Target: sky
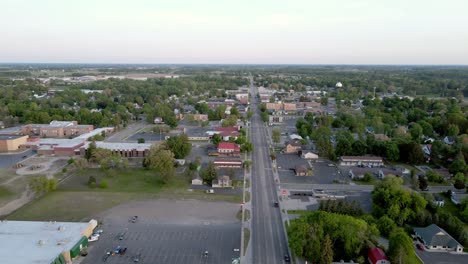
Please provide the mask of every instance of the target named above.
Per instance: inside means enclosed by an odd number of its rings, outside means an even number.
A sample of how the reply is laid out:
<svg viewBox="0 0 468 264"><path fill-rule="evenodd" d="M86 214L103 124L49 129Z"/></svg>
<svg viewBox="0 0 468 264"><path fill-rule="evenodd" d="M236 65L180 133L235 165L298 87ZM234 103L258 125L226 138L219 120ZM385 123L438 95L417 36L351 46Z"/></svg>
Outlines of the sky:
<svg viewBox="0 0 468 264"><path fill-rule="evenodd" d="M464 64L468 64L468 0L462 0L233 0L79 0L0 0L0 62L75 63L141 63L156 64L160 63L233 64Z"/></svg>

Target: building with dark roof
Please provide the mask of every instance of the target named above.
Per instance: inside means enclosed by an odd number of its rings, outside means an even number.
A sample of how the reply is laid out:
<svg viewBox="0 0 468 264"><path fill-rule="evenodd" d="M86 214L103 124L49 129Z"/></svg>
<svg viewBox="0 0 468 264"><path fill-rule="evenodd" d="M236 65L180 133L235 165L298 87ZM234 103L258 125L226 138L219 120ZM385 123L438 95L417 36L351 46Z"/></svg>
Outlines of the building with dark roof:
<svg viewBox="0 0 468 264"><path fill-rule="evenodd" d="M424 245L428 250L447 251L463 252L463 246L450 235L443 229L434 224L432 224L427 227L419 228L414 228L414 231L417 237L418 237L423 241Z"/></svg>

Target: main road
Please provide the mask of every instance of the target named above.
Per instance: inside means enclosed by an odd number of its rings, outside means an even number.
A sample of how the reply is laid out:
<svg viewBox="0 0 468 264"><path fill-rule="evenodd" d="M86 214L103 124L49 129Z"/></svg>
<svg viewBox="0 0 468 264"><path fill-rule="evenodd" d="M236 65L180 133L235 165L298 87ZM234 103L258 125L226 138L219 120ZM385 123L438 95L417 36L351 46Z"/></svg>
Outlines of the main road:
<svg viewBox="0 0 468 264"><path fill-rule="evenodd" d="M251 108L254 113L251 120L251 140L254 146L254 150L252 156L251 179L252 195L252 232L251 246L252 252L252 262L256 264L261 264L284 263L284 255L288 253L288 246L282 218L280 208L274 206L274 202L278 202L278 195L272 169L269 152L269 148L266 129L261 119L258 107L257 90L253 83L253 78L250 79L251 93Z"/></svg>

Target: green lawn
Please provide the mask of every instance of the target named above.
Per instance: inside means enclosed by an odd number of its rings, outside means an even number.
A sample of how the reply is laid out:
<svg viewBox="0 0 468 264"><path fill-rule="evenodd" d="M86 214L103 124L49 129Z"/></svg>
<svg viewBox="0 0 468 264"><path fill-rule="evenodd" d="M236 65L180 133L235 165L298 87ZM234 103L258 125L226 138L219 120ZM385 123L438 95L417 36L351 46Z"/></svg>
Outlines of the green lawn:
<svg viewBox="0 0 468 264"><path fill-rule="evenodd" d="M169 184L165 184L155 176L153 172L141 169L137 169L118 171L114 171L110 174L99 169L85 169L69 177L69 179L59 186L58 190L47 194L19 209L7 217L7 219L16 220L69 221L78 221L87 220L93 217L97 214L107 209L120 204L131 201L163 198L168 199L191 199L211 201L223 201L241 204L242 198L241 194L231 195L233 194L207 194L201 190L189 190L189 183L183 178L177 178ZM108 188L90 188L87 184L88 178L92 175L96 177L98 184L104 180L108 183ZM0 199L2 191L0 188ZM8 192L3 191L4 195Z"/></svg>
<svg viewBox="0 0 468 264"><path fill-rule="evenodd" d="M244 257L247 249L247 248L250 238L250 230L246 228L244 228Z"/></svg>
<svg viewBox="0 0 468 264"><path fill-rule="evenodd" d="M408 264L423 264L423 262L417 257L415 252L412 252L409 256L408 260Z"/></svg>
<svg viewBox="0 0 468 264"><path fill-rule="evenodd" d="M7 198L13 195L13 193L8 189L2 186L0 186L0 198Z"/></svg>

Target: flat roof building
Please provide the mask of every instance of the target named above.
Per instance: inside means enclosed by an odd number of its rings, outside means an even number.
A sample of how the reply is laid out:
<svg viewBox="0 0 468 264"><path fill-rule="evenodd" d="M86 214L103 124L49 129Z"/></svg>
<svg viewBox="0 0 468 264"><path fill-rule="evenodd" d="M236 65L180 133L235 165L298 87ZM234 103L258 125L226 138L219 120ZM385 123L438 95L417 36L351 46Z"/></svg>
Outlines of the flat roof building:
<svg viewBox="0 0 468 264"><path fill-rule="evenodd" d="M97 224L97 220L92 220L88 223L72 222L51 222L29 221L0 221L0 240L4 241L0 249L0 262L11 264L32 264L71 263L71 261L81 253L82 248L86 247L88 243L88 238L92 233Z"/></svg>
<svg viewBox="0 0 468 264"><path fill-rule="evenodd" d="M23 144L27 142L28 136L16 135L0 135L0 152L7 152L11 151L18 150L21 144Z"/></svg>

